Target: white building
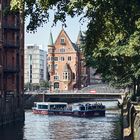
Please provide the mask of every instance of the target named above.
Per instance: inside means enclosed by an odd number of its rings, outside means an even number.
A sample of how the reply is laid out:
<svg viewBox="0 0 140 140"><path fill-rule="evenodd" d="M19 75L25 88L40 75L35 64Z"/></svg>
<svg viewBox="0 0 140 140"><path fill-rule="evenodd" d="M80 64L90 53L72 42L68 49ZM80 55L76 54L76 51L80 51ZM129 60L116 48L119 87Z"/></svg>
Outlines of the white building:
<svg viewBox="0 0 140 140"><path fill-rule="evenodd" d="M47 59L47 53L46 51L42 49L42 46L32 45L28 45L25 47L24 62L24 81L25 85L27 83L40 83L40 81L45 80L47 80L47 65L46 67L47 63L46 61Z"/></svg>

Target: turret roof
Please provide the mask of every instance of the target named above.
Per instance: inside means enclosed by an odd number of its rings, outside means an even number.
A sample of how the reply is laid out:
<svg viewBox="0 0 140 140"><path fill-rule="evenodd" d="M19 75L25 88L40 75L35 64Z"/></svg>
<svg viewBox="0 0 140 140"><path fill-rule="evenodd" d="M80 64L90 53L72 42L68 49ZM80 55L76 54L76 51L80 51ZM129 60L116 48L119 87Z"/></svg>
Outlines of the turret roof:
<svg viewBox="0 0 140 140"><path fill-rule="evenodd" d="M48 44L49 46L53 46L54 45L53 41L52 32L50 32L49 43Z"/></svg>
<svg viewBox="0 0 140 140"><path fill-rule="evenodd" d="M82 43L83 39L82 31L80 29L77 39L77 44L81 45L80 44Z"/></svg>

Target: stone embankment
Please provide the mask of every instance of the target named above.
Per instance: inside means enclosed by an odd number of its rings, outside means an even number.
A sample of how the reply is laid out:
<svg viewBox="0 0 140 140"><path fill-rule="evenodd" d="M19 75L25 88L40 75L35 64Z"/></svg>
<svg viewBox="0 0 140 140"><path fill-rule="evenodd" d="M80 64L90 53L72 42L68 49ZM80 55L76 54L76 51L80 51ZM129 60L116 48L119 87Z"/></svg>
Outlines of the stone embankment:
<svg viewBox="0 0 140 140"><path fill-rule="evenodd" d="M134 122L134 140L140 140L140 105L139 105L135 107L137 113L136 114Z"/></svg>
<svg viewBox="0 0 140 140"><path fill-rule="evenodd" d="M129 99L131 98L126 97L126 99L124 99L124 103L122 108L122 112L123 116L122 115L123 122L122 127L123 125L123 140L140 140L140 103L138 102L133 102Z"/></svg>

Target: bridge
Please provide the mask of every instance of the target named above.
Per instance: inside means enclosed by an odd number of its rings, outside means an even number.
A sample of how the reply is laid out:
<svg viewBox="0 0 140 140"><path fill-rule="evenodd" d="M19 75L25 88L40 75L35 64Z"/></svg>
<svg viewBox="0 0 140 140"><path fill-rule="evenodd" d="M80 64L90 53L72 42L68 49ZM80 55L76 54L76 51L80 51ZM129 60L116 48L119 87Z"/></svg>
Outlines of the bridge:
<svg viewBox="0 0 140 140"><path fill-rule="evenodd" d="M42 97L42 100L49 101L47 100L56 99L88 99L92 100L90 99L99 100L113 100L124 99L122 98L126 95L123 93L68 93L70 92L66 93L41 93L31 92L27 94L25 92L25 96L33 95L34 96L38 96Z"/></svg>
<svg viewBox="0 0 140 140"><path fill-rule="evenodd" d="M47 98L68 98L83 99L113 99L115 100L122 99L125 94L123 93L46 93L42 95L46 96L44 97Z"/></svg>
<svg viewBox="0 0 140 140"><path fill-rule="evenodd" d="M32 92L32 91L24 93L24 97L25 105L31 104L29 105L32 106L33 106L33 102L44 101L62 101L70 103L74 102L89 101L94 101L98 100L103 101L119 101L121 104L123 101L123 99L125 95L123 92L119 92L121 91L113 88L108 85L104 84L98 84L96 85L91 85L82 89L83 90L71 91L62 92L52 93L45 93L45 91ZM96 91L96 93L91 93L91 91Z"/></svg>

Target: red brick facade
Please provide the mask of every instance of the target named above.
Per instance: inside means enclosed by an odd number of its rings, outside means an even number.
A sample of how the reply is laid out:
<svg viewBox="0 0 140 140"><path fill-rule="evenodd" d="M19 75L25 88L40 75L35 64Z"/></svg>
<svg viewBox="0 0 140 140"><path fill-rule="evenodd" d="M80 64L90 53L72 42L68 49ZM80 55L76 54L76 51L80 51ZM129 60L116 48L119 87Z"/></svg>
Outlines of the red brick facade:
<svg viewBox="0 0 140 140"><path fill-rule="evenodd" d="M5 9L9 9L7 8L10 7L10 0L0 0L0 104L3 106L0 106L0 120L2 119L4 121L0 123L6 123L6 121L12 121L21 117L23 117L23 111L24 113L23 106L23 102L24 82L24 25L20 23L22 21L20 17L18 12L16 13L12 13L10 12L4 13ZM3 111L2 113L1 111L2 109ZM6 120L4 119L7 118Z"/></svg>
<svg viewBox="0 0 140 140"><path fill-rule="evenodd" d="M75 89L79 89L84 86L87 86L89 83L89 78L87 74L88 68L85 67L83 61L84 57L79 47L81 45L72 43L69 37L66 32L62 29L57 38L55 44L49 44L48 47L48 69L50 76L51 90L52 92L56 91L60 92L65 91L70 91Z"/></svg>

